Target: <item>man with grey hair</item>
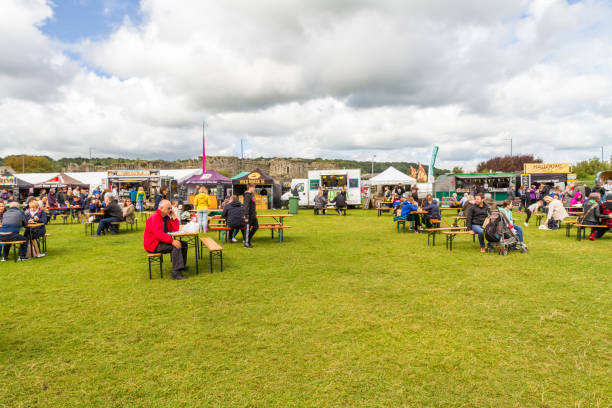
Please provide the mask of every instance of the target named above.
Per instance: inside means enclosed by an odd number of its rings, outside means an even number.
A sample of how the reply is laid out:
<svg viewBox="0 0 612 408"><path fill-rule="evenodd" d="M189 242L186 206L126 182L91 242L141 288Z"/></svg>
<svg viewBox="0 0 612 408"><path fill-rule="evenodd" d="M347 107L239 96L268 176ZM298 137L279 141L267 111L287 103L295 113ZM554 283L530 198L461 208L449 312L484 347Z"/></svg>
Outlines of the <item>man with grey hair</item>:
<svg viewBox="0 0 612 408"><path fill-rule="evenodd" d="M25 237L19 234L21 228L26 226L27 222L24 213L19 208L19 204L15 201L9 202L9 208L4 213L2 219L2 224L0 227L0 243L4 242L19 241L27 241ZM23 261L27 260L26 256L27 250L27 244L24 243L20 245L18 261ZM4 245L1 261L5 261L8 257L10 249L10 245Z"/></svg>

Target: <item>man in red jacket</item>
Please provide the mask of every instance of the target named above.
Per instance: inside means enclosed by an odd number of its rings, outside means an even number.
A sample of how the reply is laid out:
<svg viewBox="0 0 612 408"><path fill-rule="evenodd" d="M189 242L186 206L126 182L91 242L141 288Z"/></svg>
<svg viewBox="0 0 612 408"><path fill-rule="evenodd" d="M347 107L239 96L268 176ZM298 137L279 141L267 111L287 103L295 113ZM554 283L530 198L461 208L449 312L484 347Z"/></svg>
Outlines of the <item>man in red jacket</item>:
<svg viewBox="0 0 612 408"><path fill-rule="evenodd" d="M144 234L144 249L149 252L154 253L171 253L171 257L173 266L172 273L172 279L187 279L180 271L187 270L186 264L187 254L187 243L173 239L168 233L179 230L180 223L172 210L170 201L166 200L162 200L159 204L157 211L147 219Z"/></svg>

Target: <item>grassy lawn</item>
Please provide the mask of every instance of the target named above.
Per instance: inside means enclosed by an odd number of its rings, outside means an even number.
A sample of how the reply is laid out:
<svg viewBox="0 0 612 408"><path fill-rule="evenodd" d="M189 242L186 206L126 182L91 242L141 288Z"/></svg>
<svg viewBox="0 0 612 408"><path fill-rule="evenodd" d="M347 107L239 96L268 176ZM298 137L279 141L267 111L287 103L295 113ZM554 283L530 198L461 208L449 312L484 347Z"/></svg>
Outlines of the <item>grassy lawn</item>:
<svg viewBox="0 0 612 408"><path fill-rule="evenodd" d="M471 238L458 236L453 253L447 252L442 239L435 248L427 247L427 235L397 233L389 215L377 217L375 211L352 210L347 217L315 216L306 210L286 223L293 226L282 245L270 239L269 231L260 231L253 242L253 251L236 244L224 246L224 273L208 273L208 260L187 281L170 281L170 261L165 264L165 278L149 281L141 231L98 238L84 237L82 225L50 225L48 257L21 263L0 263L0 407L92 407L290 406L395 407L403 406L486 407L606 407L612 406L612 234L594 242L565 238L565 231L538 231L534 223L525 231L529 254L511 253L508 257L479 253ZM194 268L192 251L188 263Z"/></svg>

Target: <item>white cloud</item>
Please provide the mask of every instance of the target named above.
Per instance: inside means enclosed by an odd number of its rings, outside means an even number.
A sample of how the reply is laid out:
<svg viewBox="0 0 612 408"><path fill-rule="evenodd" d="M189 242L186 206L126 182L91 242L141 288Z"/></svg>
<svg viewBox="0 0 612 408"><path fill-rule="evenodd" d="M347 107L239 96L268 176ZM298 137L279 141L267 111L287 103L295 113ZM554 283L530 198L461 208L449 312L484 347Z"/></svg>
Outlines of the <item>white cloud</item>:
<svg viewBox="0 0 612 408"><path fill-rule="evenodd" d="M209 122L207 151L213 154L234 154L239 137L248 137L250 156L315 156L369 159L375 153L378 159L428 161L432 145L439 144L441 165L472 167L480 160L509 151L505 138L512 136L516 152L536 153L545 159L574 161L596 154L600 145L610 146L612 48L610 44L612 7L603 1L589 0L571 5L561 0L506 1L466 0L458 2L404 1L241 1L193 1L142 0L142 23L136 27L129 19L103 40L85 39L78 44L54 44L38 28L53 14L45 0L6 0L0 19L0 132L6 140L0 147L0 154L34 152L56 156L84 155L90 146L99 154L150 157L195 157L200 151L202 118ZM72 61L64 52L67 48L80 54L83 61Z"/></svg>

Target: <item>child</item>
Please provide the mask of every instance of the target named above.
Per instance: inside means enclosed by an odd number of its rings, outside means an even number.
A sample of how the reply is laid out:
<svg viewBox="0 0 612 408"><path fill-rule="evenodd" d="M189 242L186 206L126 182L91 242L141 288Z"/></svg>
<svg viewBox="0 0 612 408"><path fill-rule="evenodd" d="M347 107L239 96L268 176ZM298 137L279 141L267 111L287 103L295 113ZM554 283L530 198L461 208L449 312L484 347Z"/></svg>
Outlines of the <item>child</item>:
<svg viewBox="0 0 612 408"><path fill-rule="evenodd" d="M525 222L524 221L524 226L528 227L529 219L530 219L532 214L536 212L543 204L542 200L538 200L532 204L527 207L526 212L527 216Z"/></svg>
<svg viewBox="0 0 612 408"><path fill-rule="evenodd" d="M506 216L510 224L510 227L514 229L517 233L519 240L519 242L523 243L523 233L522 228L514 223L513 218L513 212L512 214L513 205L511 200L505 200L502 205L500 209L501 213Z"/></svg>

